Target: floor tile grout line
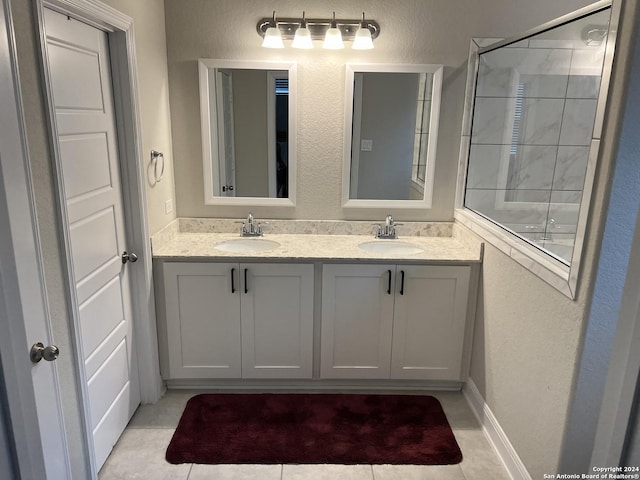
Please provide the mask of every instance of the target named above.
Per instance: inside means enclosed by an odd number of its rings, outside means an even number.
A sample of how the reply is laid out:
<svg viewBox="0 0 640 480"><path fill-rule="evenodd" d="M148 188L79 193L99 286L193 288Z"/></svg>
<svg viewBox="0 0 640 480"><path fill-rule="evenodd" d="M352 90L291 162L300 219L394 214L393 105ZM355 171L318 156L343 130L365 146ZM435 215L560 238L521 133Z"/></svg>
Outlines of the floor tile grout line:
<svg viewBox="0 0 640 480"><path fill-rule="evenodd" d="M372 477L372 480L375 480L375 472L373 466L374 465L370 465Z"/></svg>
<svg viewBox="0 0 640 480"><path fill-rule="evenodd" d="M191 473L193 466L193 462L191 465L190 463L188 474L187 472L186 480L190 480L189 479L191 475Z"/></svg>
<svg viewBox="0 0 640 480"><path fill-rule="evenodd" d="M464 480L467 480L467 477L462 467L462 463L459 463L458 466L460 472Z"/></svg>

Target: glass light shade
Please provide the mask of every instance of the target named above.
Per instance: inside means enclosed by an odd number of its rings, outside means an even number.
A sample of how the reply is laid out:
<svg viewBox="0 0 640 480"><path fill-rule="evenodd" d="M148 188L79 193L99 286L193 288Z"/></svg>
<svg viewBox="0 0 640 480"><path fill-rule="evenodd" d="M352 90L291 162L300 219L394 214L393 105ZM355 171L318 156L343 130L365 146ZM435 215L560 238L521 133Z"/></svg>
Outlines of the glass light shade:
<svg viewBox="0 0 640 480"><path fill-rule="evenodd" d="M295 48L304 49L312 49L313 45L312 41L311 34L308 28L304 27L299 27L296 31L291 47Z"/></svg>
<svg viewBox="0 0 640 480"><path fill-rule="evenodd" d="M373 49L374 47L372 40L371 34L370 30L364 27L360 27L356 32L353 44L352 45L352 49L360 50L364 50Z"/></svg>
<svg viewBox="0 0 640 480"><path fill-rule="evenodd" d="M342 36L340 30L336 27L332 27L327 30L324 41L323 46L324 49L340 49L344 48L342 40Z"/></svg>
<svg viewBox="0 0 640 480"><path fill-rule="evenodd" d="M284 48L284 46L280 30L276 27L269 27L265 33L262 45L262 47L269 48Z"/></svg>

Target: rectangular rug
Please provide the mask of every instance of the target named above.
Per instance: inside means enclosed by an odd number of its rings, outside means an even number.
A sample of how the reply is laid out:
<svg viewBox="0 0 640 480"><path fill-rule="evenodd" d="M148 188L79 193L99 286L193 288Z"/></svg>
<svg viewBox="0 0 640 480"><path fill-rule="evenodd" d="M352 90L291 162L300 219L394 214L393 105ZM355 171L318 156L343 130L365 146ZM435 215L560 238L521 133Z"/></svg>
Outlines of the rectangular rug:
<svg viewBox="0 0 640 480"><path fill-rule="evenodd" d="M462 455L439 401L431 396L340 394L201 394L190 399L166 452L166 460L171 463L230 464L382 464L442 465L460 463Z"/></svg>

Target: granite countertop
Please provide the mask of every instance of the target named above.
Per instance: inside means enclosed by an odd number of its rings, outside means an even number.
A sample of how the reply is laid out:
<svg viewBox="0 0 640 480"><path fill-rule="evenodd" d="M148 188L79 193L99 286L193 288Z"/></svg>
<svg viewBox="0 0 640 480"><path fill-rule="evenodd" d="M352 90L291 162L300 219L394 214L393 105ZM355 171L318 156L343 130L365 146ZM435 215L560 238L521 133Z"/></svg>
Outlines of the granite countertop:
<svg viewBox="0 0 640 480"><path fill-rule="evenodd" d="M328 261L403 261L419 263L473 263L482 261L482 246L465 243L453 237L399 236L397 240L377 240L371 235L322 235L300 234L266 234L262 239L278 242L280 246L272 250L259 252L228 252L215 249L215 245L227 241L242 238L236 233L188 233L180 232L173 238L153 248L154 259L174 260L203 259L284 260ZM373 241L384 243L398 241L422 248L423 252L411 254L372 253L359 248L359 244Z"/></svg>

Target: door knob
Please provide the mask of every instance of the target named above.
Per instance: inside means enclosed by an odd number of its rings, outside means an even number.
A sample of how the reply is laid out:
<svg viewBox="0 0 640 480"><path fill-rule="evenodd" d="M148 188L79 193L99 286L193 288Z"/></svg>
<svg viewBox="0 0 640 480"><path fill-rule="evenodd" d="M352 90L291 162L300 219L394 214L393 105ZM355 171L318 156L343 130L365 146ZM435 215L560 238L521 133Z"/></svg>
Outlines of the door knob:
<svg viewBox="0 0 640 480"><path fill-rule="evenodd" d="M30 353L30 358L33 363L38 363L43 359L46 361L53 361L57 359L60 353L58 346L52 345L46 347L40 342L34 344L31 348Z"/></svg>
<svg viewBox="0 0 640 480"><path fill-rule="evenodd" d="M125 251L122 254L122 263L125 264L128 262L132 262L132 263L136 262L138 258L136 254L132 252L130 253L129 253Z"/></svg>

